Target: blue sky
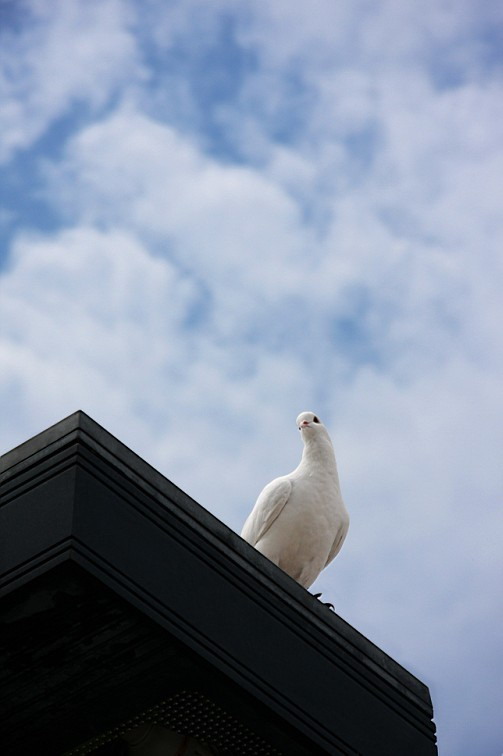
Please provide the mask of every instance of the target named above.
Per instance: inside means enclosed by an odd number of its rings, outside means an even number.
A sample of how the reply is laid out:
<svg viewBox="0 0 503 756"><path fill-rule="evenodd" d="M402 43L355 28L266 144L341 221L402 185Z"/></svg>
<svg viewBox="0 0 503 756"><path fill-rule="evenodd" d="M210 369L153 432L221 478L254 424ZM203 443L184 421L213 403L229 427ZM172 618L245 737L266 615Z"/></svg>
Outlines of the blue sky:
<svg viewBox="0 0 503 756"><path fill-rule="evenodd" d="M501 10L495 2L336 2L171 2L106 0L0 2L0 119L1 443L6 450L81 407L238 532L263 484L296 466L301 448L294 421L300 410L313 409L329 427L335 443L343 492L352 521L344 549L316 584L343 617L431 686L442 756L483 756L503 752L503 734L499 719L503 673L501 658L503 360L501 335L503 126Z"/></svg>

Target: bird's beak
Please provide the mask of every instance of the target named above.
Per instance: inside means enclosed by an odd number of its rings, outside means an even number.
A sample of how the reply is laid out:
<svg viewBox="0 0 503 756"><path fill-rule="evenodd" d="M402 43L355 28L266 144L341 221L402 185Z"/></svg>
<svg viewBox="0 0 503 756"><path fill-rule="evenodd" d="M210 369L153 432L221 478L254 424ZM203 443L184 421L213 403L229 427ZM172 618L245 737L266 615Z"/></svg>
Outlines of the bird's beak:
<svg viewBox="0 0 503 756"><path fill-rule="evenodd" d="M306 420L304 420L299 427L299 431L300 430L304 427L306 427L310 426L310 422Z"/></svg>

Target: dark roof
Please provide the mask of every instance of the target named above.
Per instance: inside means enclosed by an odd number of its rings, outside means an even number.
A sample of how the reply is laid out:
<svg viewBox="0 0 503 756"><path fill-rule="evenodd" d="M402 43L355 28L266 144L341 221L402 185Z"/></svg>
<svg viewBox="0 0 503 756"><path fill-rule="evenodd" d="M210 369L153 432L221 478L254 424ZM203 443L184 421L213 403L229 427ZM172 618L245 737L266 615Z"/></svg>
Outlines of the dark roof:
<svg viewBox="0 0 503 756"><path fill-rule="evenodd" d="M54 754L66 751L105 732L152 709L155 720L207 738L226 753L347 754L437 754L429 689L84 413L77 412L2 457L0 524L0 613L3 626L1 694L8 714L0 729L3 753L27 754L42 743ZM206 722L220 722L220 732L198 732L197 725L206 716ZM194 724L176 724L173 709L184 711Z"/></svg>

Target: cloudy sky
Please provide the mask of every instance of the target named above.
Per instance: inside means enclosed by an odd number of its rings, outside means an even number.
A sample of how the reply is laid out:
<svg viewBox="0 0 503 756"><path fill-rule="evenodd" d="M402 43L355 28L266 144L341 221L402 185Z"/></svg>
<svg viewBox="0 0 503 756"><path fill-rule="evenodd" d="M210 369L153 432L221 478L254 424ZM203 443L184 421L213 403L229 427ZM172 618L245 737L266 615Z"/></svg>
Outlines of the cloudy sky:
<svg viewBox="0 0 503 756"><path fill-rule="evenodd" d="M353 522L343 550L315 585L346 619L431 687L442 756L499 756L503 750L503 732L499 720L503 673L501 658L503 359L502 341L503 11L495 0L272 0L184 0L0 0L0 117L1 447L5 451L80 407L235 530L239 530L263 484L297 465L301 449L295 417L310 408L329 426L336 448L343 492Z"/></svg>

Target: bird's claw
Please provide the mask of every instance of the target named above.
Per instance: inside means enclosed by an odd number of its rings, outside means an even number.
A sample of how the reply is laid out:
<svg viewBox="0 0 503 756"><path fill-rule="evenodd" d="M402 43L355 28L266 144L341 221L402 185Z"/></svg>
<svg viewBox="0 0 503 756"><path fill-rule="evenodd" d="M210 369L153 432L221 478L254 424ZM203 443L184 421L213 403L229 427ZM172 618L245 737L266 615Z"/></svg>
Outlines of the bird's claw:
<svg viewBox="0 0 503 756"><path fill-rule="evenodd" d="M320 602L322 603L330 609L334 611L335 611L334 605L332 603L328 602ZM314 597L316 597L319 601L322 594L320 591L320 593L314 594L313 593Z"/></svg>

